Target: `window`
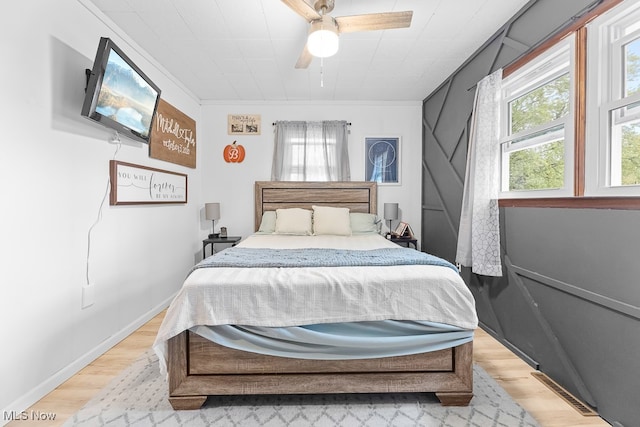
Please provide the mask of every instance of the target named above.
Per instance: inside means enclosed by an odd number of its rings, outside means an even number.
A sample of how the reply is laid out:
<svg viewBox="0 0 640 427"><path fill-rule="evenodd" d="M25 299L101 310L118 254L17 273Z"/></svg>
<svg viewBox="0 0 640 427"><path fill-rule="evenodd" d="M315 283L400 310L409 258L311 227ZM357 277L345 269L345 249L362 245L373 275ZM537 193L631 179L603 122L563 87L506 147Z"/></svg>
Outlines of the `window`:
<svg viewBox="0 0 640 427"><path fill-rule="evenodd" d="M299 121L280 121L275 124L274 154L272 166L272 180L279 181L350 181L350 174L348 151L348 124L344 121L304 122Z"/></svg>
<svg viewBox="0 0 640 427"><path fill-rule="evenodd" d="M603 0L590 11L575 19L573 23L504 69L501 127L502 187L500 206L516 207L520 206L537 207L640 209L640 2L624 0Z"/></svg>
<svg viewBox="0 0 640 427"><path fill-rule="evenodd" d="M587 118L586 163L587 173L585 181L585 194L598 196L607 195L640 195L640 2L625 2L594 20L588 27L588 53L589 57L588 74L589 89L587 101Z"/></svg>
<svg viewBox="0 0 640 427"><path fill-rule="evenodd" d="M574 69L573 65L574 37L570 36L549 50L504 79L501 114L501 137L500 141L502 165L501 170L501 197L543 197L571 195L573 191L574 137Z"/></svg>
<svg viewBox="0 0 640 427"><path fill-rule="evenodd" d="M289 140L291 153L291 160L288 178L285 180L294 181L328 181L327 170L326 163L335 164L336 146L336 141L335 136L329 136L323 139L322 129L318 127L307 128L306 137L294 136ZM325 162L327 155L334 159L329 159Z"/></svg>

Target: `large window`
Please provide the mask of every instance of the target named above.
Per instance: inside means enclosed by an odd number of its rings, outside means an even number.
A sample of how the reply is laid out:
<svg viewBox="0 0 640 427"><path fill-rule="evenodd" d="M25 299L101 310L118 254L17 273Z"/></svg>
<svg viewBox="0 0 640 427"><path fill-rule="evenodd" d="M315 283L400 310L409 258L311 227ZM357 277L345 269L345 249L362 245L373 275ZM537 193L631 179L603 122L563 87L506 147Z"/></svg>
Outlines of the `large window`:
<svg viewBox="0 0 640 427"><path fill-rule="evenodd" d="M586 148L588 173L586 177L585 195L640 195L640 2L623 2L622 4L596 19L588 27L588 47L589 63L588 68L587 131Z"/></svg>
<svg viewBox="0 0 640 427"><path fill-rule="evenodd" d="M526 56L504 70L500 149L502 158L502 206L546 206L640 208L640 99L640 1L605 0L593 10Z"/></svg>
<svg viewBox="0 0 640 427"><path fill-rule="evenodd" d="M272 169L272 180L281 181L350 181L350 170L348 152L348 124L344 121L305 122L301 121L280 121L275 123L274 151Z"/></svg>
<svg viewBox="0 0 640 427"><path fill-rule="evenodd" d="M335 136L324 137L322 133L321 127L312 127L307 129L305 137L298 137L294 136L289 139L291 154L288 174L284 180L295 181L326 181L330 180L330 175L328 165L332 164L336 164L336 141Z"/></svg>
<svg viewBox="0 0 640 427"><path fill-rule="evenodd" d="M573 98L574 86L573 65L574 37L569 37L505 79L503 83L503 92L501 142L502 176L501 197L522 197L563 196L570 195L573 189L573 123L574 113Z"/></svg>

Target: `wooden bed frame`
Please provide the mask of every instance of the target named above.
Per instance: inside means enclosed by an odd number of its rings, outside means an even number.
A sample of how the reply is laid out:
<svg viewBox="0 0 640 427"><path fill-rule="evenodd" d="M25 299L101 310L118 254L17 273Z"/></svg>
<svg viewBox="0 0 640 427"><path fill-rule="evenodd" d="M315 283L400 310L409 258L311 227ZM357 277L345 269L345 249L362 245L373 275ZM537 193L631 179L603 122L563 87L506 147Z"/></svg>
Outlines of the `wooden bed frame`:
<svg viewBox="0 0 640 427"><path fill-rule="evenodd" d="M234 350L211 342L191 332L186 331L168 340L169 401L175 410L199 409L209 395L280 394L370 393L415 392L435 392L442 405L467 406L473 396L472 342L449 349L407 356L354 360L313 360L282 358ZM370 182L338 182L334 183L284 182L255 182L255 230L259 228L263 211L289 207L309 208L313 205L346 206L355 212L377 212L377 184Z"/></svg>

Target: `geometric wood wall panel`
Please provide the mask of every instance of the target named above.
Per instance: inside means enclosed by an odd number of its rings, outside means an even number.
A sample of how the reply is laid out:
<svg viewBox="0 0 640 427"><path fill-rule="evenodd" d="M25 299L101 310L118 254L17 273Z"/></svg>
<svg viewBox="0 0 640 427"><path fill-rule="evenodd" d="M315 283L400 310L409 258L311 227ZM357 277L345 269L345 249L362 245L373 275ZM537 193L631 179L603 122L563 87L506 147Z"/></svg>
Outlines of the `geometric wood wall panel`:
<svg viewBox="0 0 640 427"><path fill-rule="evenodd" d="M631 426L640 418L640 407L629 402L637 397L637 382L623 372L640 372L640 322L635 313L640 304L640 262L619 264L619 259L636 252L640 234L640 211L628 211L622 214L605 211L595 214L591 211L548 209L544 215L516 208L500 209L503 262L509 272L505 277L493 279L475 275L464 269L462 275L474 295L480 321L500 340L531 364L539 363L541 369L562 386L584 400L596 405L601 415L610 422ZM476 83L496 69L506 66L520 56L525 48L535 46L598 2L591 0L538 0L529 3L433 92L423 102L422 223L422 249L454 261L466 163L468 131ZM590 229L604 226L601 215L616 216L616 221L604 221L613 229L602 231L591 250L597 250L598 242L608 242L605 248L612 261L604 267L598 264L591 276L618 278L614 286L607 282L589 283L583 270L596 267L580 265L580 257L561 251L558 247L584 238L570 233L567 224L574 222L584 225L582 235L588 234ZM598 330L606 331L606 345L587 345L594 336L580 335L585 340L577 342L571 331L594 320L601 320ZM530 265L542 266L551 283L570 282L577 294L566 293L568 288L555 288L542 284ZM609 358L617 364L612 375L604 375ZM546 246L539 240L553 235L553 243ZM608 353L624 347L624 352L612 358ZM621 328L628 333L626 338L612 332ZM587 292L593 292L594 302L583 299ZM584 241L576 251L587 251ZM534 262L546 256L550 262ZM611 235L619 232L620 236L615 240ZM522 276L529 269L535 273ZM609 308L604 301L614 301ZM513 259L509 247L515 250Z"/></svg>

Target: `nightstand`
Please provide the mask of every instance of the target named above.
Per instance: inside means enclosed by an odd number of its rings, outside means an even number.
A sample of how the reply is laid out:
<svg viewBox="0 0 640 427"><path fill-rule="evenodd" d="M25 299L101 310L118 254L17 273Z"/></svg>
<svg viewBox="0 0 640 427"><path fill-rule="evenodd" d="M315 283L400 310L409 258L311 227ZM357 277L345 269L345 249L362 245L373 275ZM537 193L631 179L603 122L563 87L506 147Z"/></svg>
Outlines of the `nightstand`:
<svg viewBox="0 0 640 427"><path fill-rule="evenodd" d="M414 238L402 237L391 236L390 240L395 243L401 246L404 246L408 248L409 248L411 244L417 251L417 239Z"/></svg>
<svg viewBox="0 0 640 427"><path fill-rule="evenodd" d="M212 256L215 252L215 244L231 244L231 246L234 246L243 238L239 236L230 236L225 238L220 237L208 238L203 240L203 260L206 256L205 250L207 245L211 245L211 252Z"/></svg>

